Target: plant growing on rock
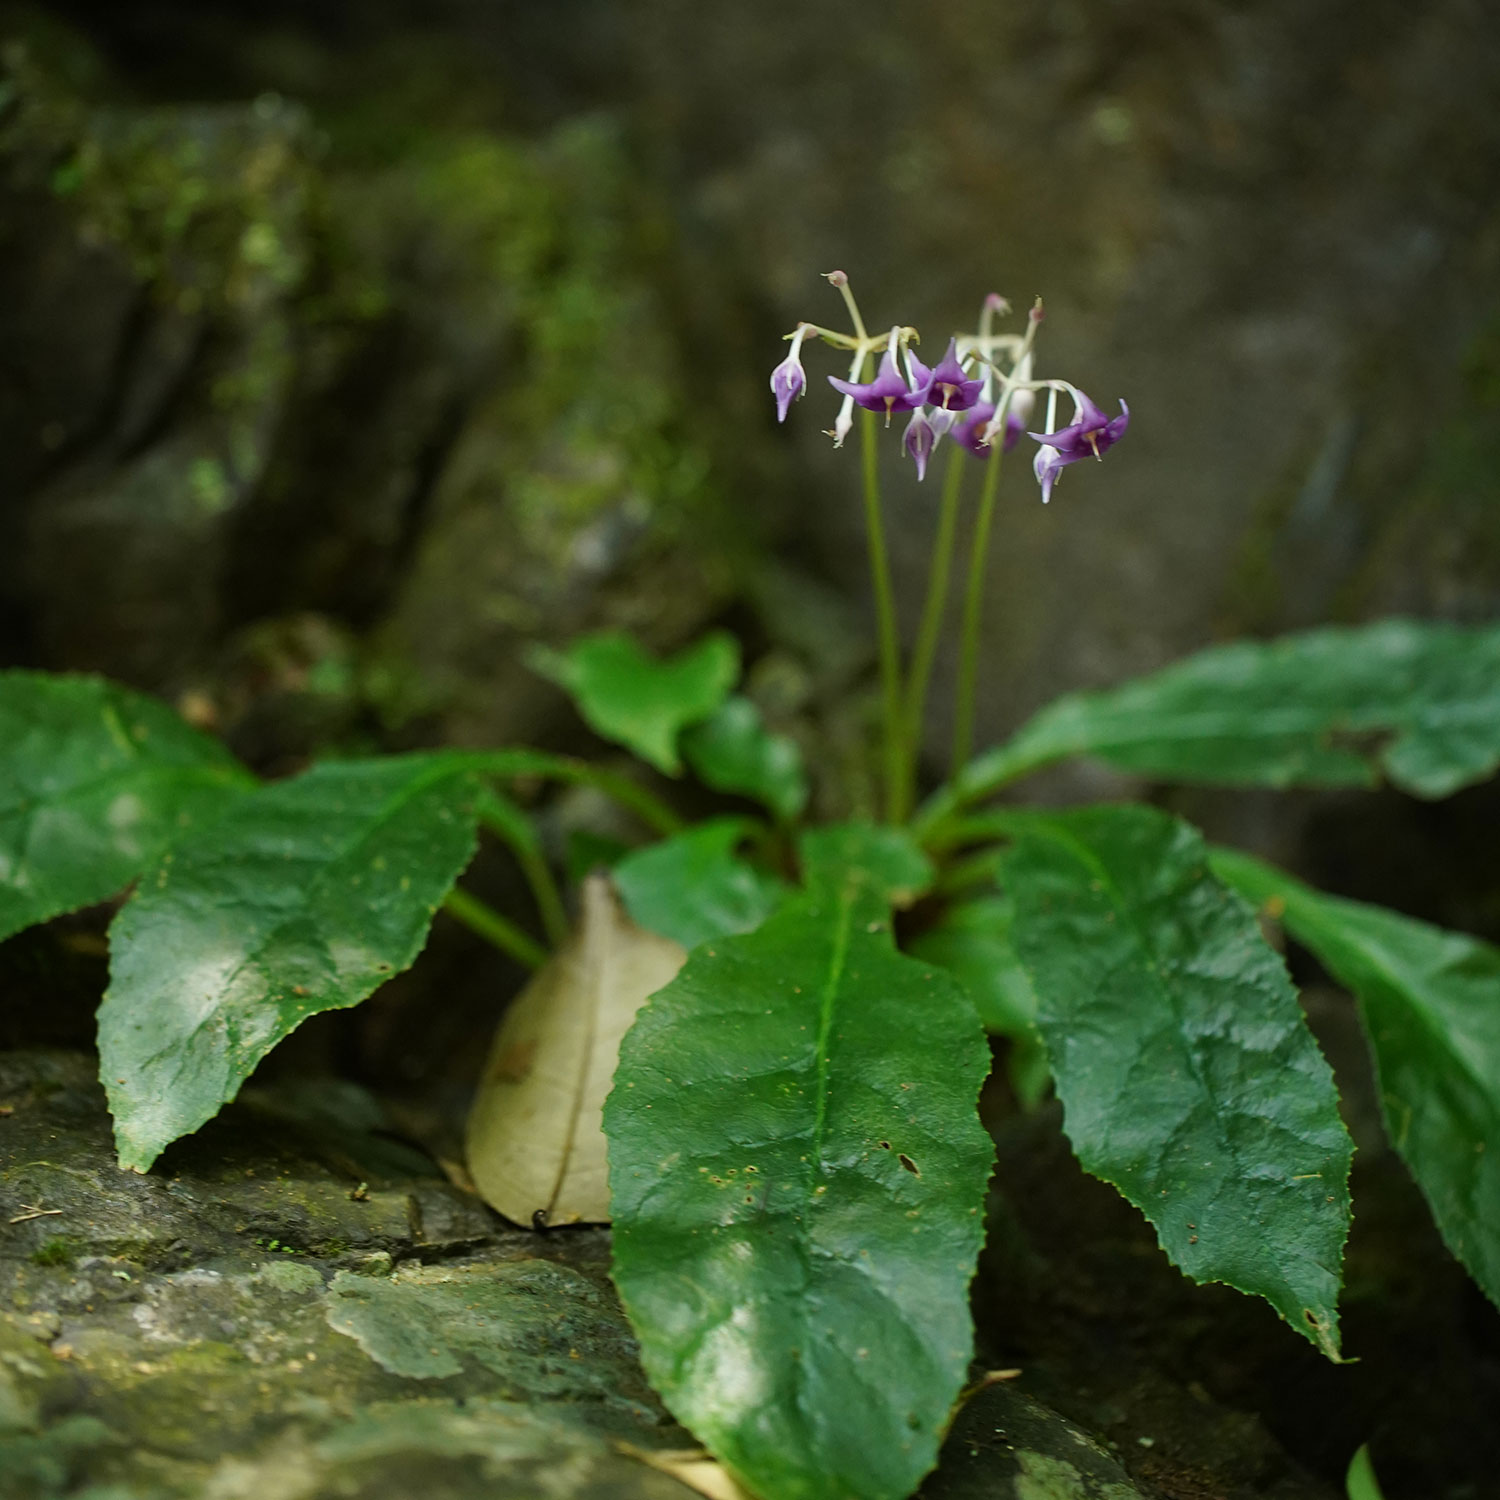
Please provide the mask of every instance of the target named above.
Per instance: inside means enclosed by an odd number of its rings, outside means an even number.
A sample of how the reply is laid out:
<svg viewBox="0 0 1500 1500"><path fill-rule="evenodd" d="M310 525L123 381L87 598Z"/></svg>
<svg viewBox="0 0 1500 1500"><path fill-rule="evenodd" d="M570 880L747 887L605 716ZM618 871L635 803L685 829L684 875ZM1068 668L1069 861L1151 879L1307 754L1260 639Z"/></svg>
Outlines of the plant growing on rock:
<svg viewBox="0 0 1500 1500"><path fill-rule="evenodd" d="M841 445L861 413L865 516L880 632L882 819L809 825L801 754L737 694L739 648L719 632L664 660L613 634L537 656L595 730L668 780L690 774L740 809L690 826L649 781L537 749L449 750L323 763L267 786L161 705L97 678L15 672L0 679L0 935L135 886L111 926L111 984L99 1015L100 1058L122 1165L145 1172L168 1143L209 1120L271 1048L310 1014L356 1004L416 956L440 905L540 972L497 1042L470 1135L481 1185L515 1218L594 1219L606 1213L597 1120L605 1130L617 1284L662 1398L741 1481L766 1500L900 1500L931 1466L972 1359L967 1290L979 1249L991 1150L975 1108L997 1036L1023 1100L1055 1086L1078 1158L1139 1208L1184 1273L1262 1297L1330 1358L1339 1358L1338 1304L1351 1152L1332 1081L1256 911L1281 923L1355 994L1374 1057L1386 1121L1447 1242L1491 1299L1500 1300L1500 949L1387 911L1325 895L1145 804L1048 809L995 800L1024 775L1077 755L1158 779L1238 786L1394 786L1433 799L1488 776L1500 765L1500 630L1397 621L1217 647L1122 687L1060 698L1003 744L971 755L985 574L1003 454L1029 431L1044 502L1073 463L1103 456L1127 430L1070 383L1034 375L1040 308L1019 335L995 332L1000 299L929 368L909 327L870 336L840 272L852 332L800 323L770 383L782 418L807 387L802 348L818 339L850 355L831 434ZM580 931L568 934L567 905L516 783L588 782L635 814L652 839L584 888ZM945 440L949 452L926 601L910 653L903 655L885 553L876 445L895 416L920 477ZM963 479L978 463L983 474L968 533L952 773L918 802L917 759L963 513ZM535 920L490 910L457 885L483 829L511 848L535 895Z"/></svg>

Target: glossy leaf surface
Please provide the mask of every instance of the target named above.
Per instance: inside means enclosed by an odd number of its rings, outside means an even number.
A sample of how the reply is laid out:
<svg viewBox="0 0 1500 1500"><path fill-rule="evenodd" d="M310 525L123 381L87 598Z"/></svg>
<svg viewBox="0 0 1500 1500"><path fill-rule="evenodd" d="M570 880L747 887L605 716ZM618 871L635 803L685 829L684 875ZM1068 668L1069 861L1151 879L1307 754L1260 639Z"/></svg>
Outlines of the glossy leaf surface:
<svg viewBox="0 0 1500 1500"><path fill-rule="evenodd" d="M579 924L571 937L506 1008L487 1059L467 1125L466 1154L469 1172L485 1201L513 1221L529 1227L539 1215L543 1224L609 1221L609 1195L601 1108L610 1088L621 1040L644 1000L674 978L687 955L682 945L635 925L621 909L608 876L594 874L583 885Z"/></svg>
<svg viewBox="0 0 1500 1500"><path fill-rule="evenodd" d="M1500 1307L1500 949L1467 935L1447 931L1376 906L1325 895L1256 860L1231 850L1214 850L1213 863L1218 874L1281 921L1356 996L1375 1060L1383 1114L1390 1138L1423 1190L1444 1240L1495 1304Z"/></svg>
<svg viewBox="0 0 1500 1500"><path fill-rule="evenodd" d="M1015 946L1031 976L1067 1132L1085 1169L1113 1184L1150 1219L1169 1258L1196 1281L1220 1281L1266 1299L1297 1330L1336 1359L1341 1255L1349 1220L1348 1175L1352 1146L1339 1117L1331 1073L1308 1031L1282 961L1264 941L1253 913L1211 874L1202 838L1185 824L1146 806L1117 806L1017 818L1018 837L1003 859L1003 882L1016 901Z"/></svg>
<svg viewBox="0 0 1500 1500"><path fill-rule="evenodd" d="M807 802L808 786L799 748L791 738L768 732L754 703L740 695L728 699L711 718L690 728L682 737L681 747L688 764L702 781L715 790L755 798L784 821L797 817Z"/></svg>
<svg viewBox="0 0 1500 1500"><path fill-rule="evenodd" d="M676 776L682 769L677 740L682 730L711 716L733 689L740 669L738 644L727 633L716 630L670 658L654 658L629 636L619 632L605 632L580 638L563 651L536 651L531 658L531 666L567 690L585 721L601 736L626 746L659 770Z"/></svg>
<svg viewBox="0 0 1500 1500"><path fill-rule="evenodd" d="M940 970L899 955L890 938L888 905L860 876L820 864L817 888L787 904L754 933L710 943L693 953L679 977L645 1005L625 1041L606 1115L615 1226L615 1276L654 1384L676 1415L762 1500L904 1500L930 1465L972 1351L966 1292L982 1237L981 1206L993 1152L974 1110L989 1054L972 1004Z"/></svg>
<svg viewBox="0 0 1500 1500"><path fill-rule="evenodd" d="M99 1012L100 1072L108 1093L121 1165L144 1171L168 1143L212 1118L271 1048L311 1014L355 1004L412 961L424 944L433 913L473 854L476 838L473 804L479 788L459 756L432 754L322 764L294 779L269 785L237 802L199 837L179 845L146 877L111 927L111 985Z"/></svg>
<svg viewBox="0 0 1500 1500"><path fill-rule="evenodd" d="M615 881L626 907L637 923L690 949L707 940L753 930L768 916L783 897L783 884L740 858L735 851L750 826L745 819L729 818L710 821L631 853L614 868Z"/></svg>
<svg viewBox="0 0 1500 1500"><path fill-rule="evenodd" d="M0 939L38 922L114 895L153 861L169 843L205 825L256 784L218 741L191 728L164 704L99 678L10 671L0 675L0 840Z"/></svg>
<svg viewBox="0 0 1500 1500"><path fill-rule="evenodd" d="M1474 627L1392 620L1361 628L1326 628L1266 642L1245 641L1209 649L1149 676L1106 691L1068 695L1039 712L1011 741L977 759L960 780L959 793L968 798L1065 756L1090 755L1130 771L1176 780L1267 786L1373 784L1382 774L1397 786L1424 797L1441 797L1492 774L1500 763L1500 626Z"/></svg>

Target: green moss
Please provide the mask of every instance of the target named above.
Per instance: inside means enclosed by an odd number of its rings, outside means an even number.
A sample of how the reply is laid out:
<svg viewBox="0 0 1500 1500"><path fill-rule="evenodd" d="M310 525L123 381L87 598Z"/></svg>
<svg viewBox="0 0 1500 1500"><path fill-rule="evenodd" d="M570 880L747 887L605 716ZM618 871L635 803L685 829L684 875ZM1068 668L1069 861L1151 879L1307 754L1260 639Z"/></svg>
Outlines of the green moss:
<svg viewBox="0 0 1500 1500"><path fill-rule="evenodd" d="M74 1241L65 1236L54 1236L47 1240L30 1254L28 1258L32 1264L41 1267L68 1267L72 1265L78 1252L78 1247Z"/></svg>
<svg viewBox="0 0 1500 1500"><path fill-rule="evenodd" d="M689 430L691 396L674 364L666 317L650 290L649 265L667 230L633 190L635 176L615 129L602 119L584 119L538 144L512 142L485 133L423 139L400 168L413 206L457 277L492 289L522 335L516 362L505 383L504 444L497 448L489 482L501 489L530 547L560 563L583 523L623 498L656 533L673 532L709 499L707 454Z"/></svg>

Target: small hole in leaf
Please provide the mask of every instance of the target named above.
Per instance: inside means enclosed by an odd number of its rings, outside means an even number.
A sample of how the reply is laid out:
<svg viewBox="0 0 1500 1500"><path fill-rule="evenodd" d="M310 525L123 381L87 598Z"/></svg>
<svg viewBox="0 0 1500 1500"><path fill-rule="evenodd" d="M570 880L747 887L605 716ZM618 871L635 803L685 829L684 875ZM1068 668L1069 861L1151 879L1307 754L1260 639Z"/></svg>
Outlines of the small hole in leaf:
<svg viewBox="0 0 1500 1500"><path fill-rule="evenodd" d="M921 1173L915 1162L908 1156L904 1153L898 1153L898 1161L902 1167L916 1176L920 1177Z"/></svg>
<svg viewBox="0 0 1500 1500"><path fill-rule="evenodd" d="M891 1150L891 1142L883 1140L878 1143L879 1148L883 1150Z"/></svg>

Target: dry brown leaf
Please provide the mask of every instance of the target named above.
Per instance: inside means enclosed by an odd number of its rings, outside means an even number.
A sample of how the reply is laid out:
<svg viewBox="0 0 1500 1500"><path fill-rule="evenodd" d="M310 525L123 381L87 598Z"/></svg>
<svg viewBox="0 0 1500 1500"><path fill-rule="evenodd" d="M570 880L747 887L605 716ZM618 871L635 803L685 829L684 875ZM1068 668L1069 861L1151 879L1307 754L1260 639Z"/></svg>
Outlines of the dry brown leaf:
<svg viewBox="0 0 1500 1500"><path fill-rule="evenodd" d="M754 1495L735 1480L728 1470L702 1450L647 1450L622 1442L616 1445L618 1450L667 1474L711 1500L755 1500Z"/></svg>
<svg viewBox="0 0 1500 1500"><path fill-rule="evenodd" d="M636 926L624 913L607 875L592 875L583 883L581 920L574 934L512 1003L499 1026L468 1121L466 1150L469 1171L482 1197L501 1213L518 1223L608 1222L609 1203L602 1107L611 1085L621 1039L645 999L671 981L687 957L681 945Z"/></svg>

